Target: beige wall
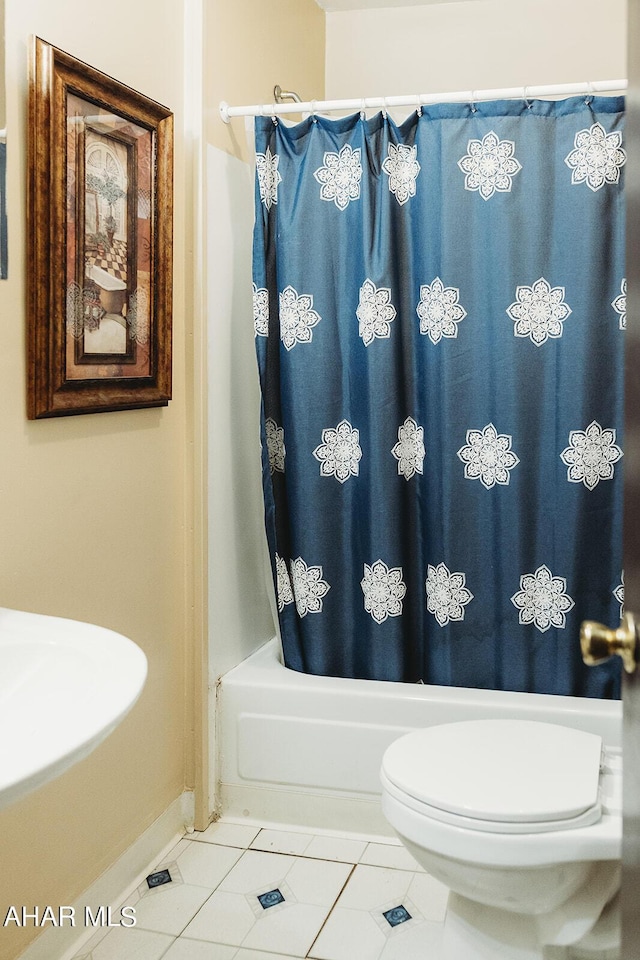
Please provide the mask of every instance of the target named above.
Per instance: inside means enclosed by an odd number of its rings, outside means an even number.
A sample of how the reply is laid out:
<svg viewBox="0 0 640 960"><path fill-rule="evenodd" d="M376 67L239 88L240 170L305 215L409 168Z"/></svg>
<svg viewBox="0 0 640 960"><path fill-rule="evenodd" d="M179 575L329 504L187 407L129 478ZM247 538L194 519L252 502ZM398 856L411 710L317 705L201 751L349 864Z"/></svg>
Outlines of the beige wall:
<svg viewBox="0 0 640 960"><path fill-rule="evenodd" d="M183 142L183 0L112 0L95 18L82 0L6 0L9 234L10 280L0 282L0 599L1 605L91 621L120 631L139 643L149 659L149 678L140 701L119 728L94 754L55 782L0 813L0 907L13 904L69 904L185 789L185 728L192 698L185 699L185 677L190 675L192 637L186 613L191 564L185 512L188 466L185 453L191 430L187 402L190 361L186 351L189 322L185 268L185 162ZM176 116L176 176L174 340L174 399L167 408L27 422L25 414L25 277L31 265L25 262L25 154L28 46L33 33L174 109ZM0 927L0 959L14 960L35 931Z"/></svg>
<svg viewBox="0 0 640 960"><path fill-rule="evenodd" d="M329 98L396 95L523 85L626 78L626 0L607 0L605 17L601 0L475 0L471 2L437 3L428 6L327 13L326 93Z"/></svg>
<svg viewBox="0 0 640 960"><path fill-rule="evenodd" d="M324 89L325 15L313 0L208 0L206 23L207 55L204 75L206 130L208 143L238 157L248 158L243 119L236 118L227 126L220 120L218 108L221 100L234 105L272 102L274 85L278 84L285 90L296 90L303 100L321 99Z"/></svg>

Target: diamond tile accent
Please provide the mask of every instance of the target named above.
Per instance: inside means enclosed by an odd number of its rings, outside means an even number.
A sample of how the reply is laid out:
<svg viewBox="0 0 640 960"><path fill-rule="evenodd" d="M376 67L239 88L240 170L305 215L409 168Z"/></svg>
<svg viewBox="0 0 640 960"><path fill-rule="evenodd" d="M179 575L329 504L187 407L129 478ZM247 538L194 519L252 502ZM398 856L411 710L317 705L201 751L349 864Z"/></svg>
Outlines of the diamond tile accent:
<svg viewBox="0 0 640 960"><path fill-rule="evenodd" d="M389 910L383 912L384 917L391 927L395 927L411 919L411 915L402 904Z"/></svg>
<svg viewBox="0 0 640 960"><path fill-rule="evenodd" d="M149 888L152 889L161 885L172 882L172 878L168 869L165 869L152 873L146 877L146 881Z"/></svg>
<svg viewBox="0 0 640 960"><path fill-rule="evenodd" d="M285 902L285 898L279 889L274 889L257 896L257 898L264 910L274 906Z"/></svg>
<svg viewBox="0 0 640 960"><path fill-rule="evenodd" d="M289 885L285 879L272 878L270 882L272 886L265 891L265 885L244 895L257 921L265 923L265 917L271 917L281 910L295 906L298 902Z"/></svg>
<svg viewBox="0 0 640 960"><path fill-rule="evenodd" d="M174 860L169 861L165 858L155 866L154 870L141 882L137 889L137 894L140 899L162 895L182 885L183 879L178 863Z"/></svg>

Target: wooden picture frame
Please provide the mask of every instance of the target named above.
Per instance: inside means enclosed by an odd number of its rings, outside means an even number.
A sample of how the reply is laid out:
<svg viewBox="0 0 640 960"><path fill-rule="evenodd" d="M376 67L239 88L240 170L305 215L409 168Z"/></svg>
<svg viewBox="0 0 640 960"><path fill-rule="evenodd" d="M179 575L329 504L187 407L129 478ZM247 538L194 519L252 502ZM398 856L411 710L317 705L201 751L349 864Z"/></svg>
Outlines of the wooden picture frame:
<svg viewBox="0 0 640 960"><path fill-rule="evenodd" d="M34 38L29 97L28 224L28 418L32 419L167 405L171 397L173 154L173 116L170 110L40 39Z"/></svg>

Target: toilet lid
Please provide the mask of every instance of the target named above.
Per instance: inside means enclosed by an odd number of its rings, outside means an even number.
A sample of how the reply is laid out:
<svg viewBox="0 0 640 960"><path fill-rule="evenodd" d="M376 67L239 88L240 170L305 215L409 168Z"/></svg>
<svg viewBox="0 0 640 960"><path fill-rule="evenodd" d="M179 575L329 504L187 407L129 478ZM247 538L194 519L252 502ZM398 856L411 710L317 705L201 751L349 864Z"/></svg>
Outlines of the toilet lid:
<svg viewBox="0 0 640 960"><path fill-rule="evenodd" d="M569 820L597 805L602 741L599 736L554 724L514 720L480 720L456 722L418 730L403 736L389 746L383 758L382 769L391 784L414 799L446 812L478 820L508 823L526 823Z"/></svg>

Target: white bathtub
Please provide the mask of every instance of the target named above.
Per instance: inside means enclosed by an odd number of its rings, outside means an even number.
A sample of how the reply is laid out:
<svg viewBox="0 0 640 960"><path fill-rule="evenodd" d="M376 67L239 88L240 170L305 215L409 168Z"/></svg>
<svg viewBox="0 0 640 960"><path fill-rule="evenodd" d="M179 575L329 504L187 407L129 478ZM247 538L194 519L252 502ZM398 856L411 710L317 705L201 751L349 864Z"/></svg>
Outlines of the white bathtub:
<svg viewBox="0 0 640 960"><path fill-rule="evenodd" d="M599 733L609 746L620 747L622 711L621 702L554 696L312 676L289 670L280 661L278 643L275 638L222 678L219 688L217 717L219 753L219 811L226 816L358 833L392 834L380 811L379 767L384 750L393 740L412 729L464 719L499 718L538 719Z"/></svg>

